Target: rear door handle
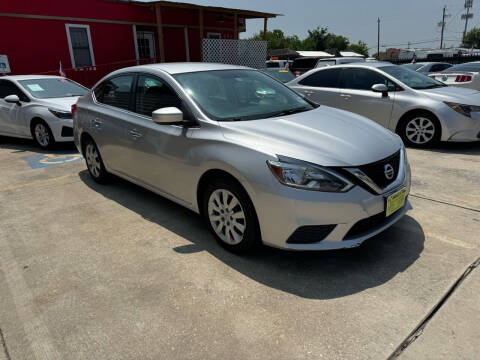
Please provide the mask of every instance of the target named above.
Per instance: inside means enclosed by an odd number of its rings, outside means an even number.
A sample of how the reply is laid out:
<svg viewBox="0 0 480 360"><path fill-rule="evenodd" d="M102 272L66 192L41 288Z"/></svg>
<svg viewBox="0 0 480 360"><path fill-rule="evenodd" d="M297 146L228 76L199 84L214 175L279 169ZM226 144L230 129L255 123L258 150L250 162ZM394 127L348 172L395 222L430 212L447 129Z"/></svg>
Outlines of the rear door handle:
<svg viewBox="0 0 480 360"><path fill-rule="evenodd" d="M101 128L102 124L102 121L98 119L94 119L93 124L94 127L98 129Z"/></svg>
<svg viewBox="0 0 480 360"><path fill-rule="evenodd" d="M340 94L341 97L345 99L346 99L346 100L351 98L351 95L347 94Z"/></svg>
<svg viewBox="0 0 480 360"><path fill-rule="evenodd" d="M133 138L137 139L143 136L142 134L137 131L135 130L137 129L133 129L129 131L129 133Z"/></svg>
<svg viewBox="0 0 480 360"><path fill-rule="evenodd" d="M304 94L307 95L313 95L314 93L314 91L310 91L306 90L308 91L304 91Z"/></svg>

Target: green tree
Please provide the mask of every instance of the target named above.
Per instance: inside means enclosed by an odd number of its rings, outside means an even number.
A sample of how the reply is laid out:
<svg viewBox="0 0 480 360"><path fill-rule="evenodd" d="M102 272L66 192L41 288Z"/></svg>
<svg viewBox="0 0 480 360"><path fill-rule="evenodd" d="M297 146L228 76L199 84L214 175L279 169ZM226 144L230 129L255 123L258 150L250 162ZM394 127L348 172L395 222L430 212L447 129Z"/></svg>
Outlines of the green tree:
<svg viewBox="0 0 480 360"><path fill-rule="evenodd" d="M366 43L362 41L358 41L358 43L356 44L350 44L349 47L352 51L365 56L366 57L368 57L369 56L367 44Z"/></svg>
<svg viewBox="0 0 480 360"><path fill-rule="evenodd" d="M301 50L302 46L302 41L296 35L290 36L285 36L282 30L276 29L272 31L267 31L266 35L267 45L267 50L287 48L294 50ZM254 35L249 39L254 40L264 40L263 30L259 33Z"/></svg>
<svg viewBox="0 0 480 360"><path fill-rule="evenodd" d="M462 47L466 47L471 48L469 47L479 48L480 46L480 28L474 27L466 34L463 40Z"/></svg>

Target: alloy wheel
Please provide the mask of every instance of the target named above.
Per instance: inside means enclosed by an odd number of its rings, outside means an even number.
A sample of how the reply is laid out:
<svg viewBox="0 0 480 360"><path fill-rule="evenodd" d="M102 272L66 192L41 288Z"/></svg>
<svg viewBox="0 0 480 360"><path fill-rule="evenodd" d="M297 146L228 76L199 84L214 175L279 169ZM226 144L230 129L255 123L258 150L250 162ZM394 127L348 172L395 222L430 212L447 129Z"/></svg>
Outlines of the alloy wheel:
<svg viewBox="0 0 480 360"><path fill-rule="evenodd" d="M435 126L431 120L427 118L423 117L417 117L410 120L407 124L405 128L405 134L409 141L413 142L412 143L420 145L428 143L434 139L435 133Z"/></svg>
<svg viewBox="0 0 480 360"><path fill-rule="evenodd" d="M101 167L101 163L100 161L98 152L95 145L91 143L88 143L85 150L86 162L88 167L93 176L96 178L100 176Z"/></svg>
<svg viewBox="0 0 480 360"><path fill-rule="evenodd" d="M221 240L230 245L235 245L243 241L246 225L246 217L243 209L237 197L229 191L224 189L217 189L211 193L208 202L208 217L212 227Z"/></svg>
<svg viewBox="0 0 480 360"><path fill-rule="evenodd" d="M39 123L35 125L34 134L35 132L35 137L37 141L42 147L46 147L49 145L50 141L50 137L49 132L45 125L41 123Z"/></svg>

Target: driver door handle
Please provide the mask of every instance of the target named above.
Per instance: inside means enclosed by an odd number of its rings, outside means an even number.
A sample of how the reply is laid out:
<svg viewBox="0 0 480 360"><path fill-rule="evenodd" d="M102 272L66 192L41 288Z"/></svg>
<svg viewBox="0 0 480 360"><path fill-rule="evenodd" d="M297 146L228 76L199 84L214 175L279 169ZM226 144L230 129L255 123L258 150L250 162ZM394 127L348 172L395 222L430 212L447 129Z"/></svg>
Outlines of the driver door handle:
<svg viewBox="0 0 480 360"><path fill-rule="evenodd" d="M351 95L347 94L340 94L340 96L346 100L350 99L351 97Z"/></svg>
<svg viewBox="0 0 480 360"><path fill-rule="evenodd" d="M133 129L129 131L129 134L135 139L137 139L143 136L143 135L136 130L137 129Z"/></svg>
<svg viewBox="0 0 480 360"><path fill-rule="evenodd" d="M313 95L314 93L314 91L307 90L303 92L305 93L303 94L308 95Z"/></svg>

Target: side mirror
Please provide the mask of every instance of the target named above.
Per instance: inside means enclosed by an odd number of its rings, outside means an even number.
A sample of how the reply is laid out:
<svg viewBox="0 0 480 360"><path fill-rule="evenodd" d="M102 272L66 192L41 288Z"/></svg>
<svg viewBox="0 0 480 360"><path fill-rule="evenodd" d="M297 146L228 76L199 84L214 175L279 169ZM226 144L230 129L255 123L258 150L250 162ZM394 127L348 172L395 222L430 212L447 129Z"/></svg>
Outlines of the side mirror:
<svg viewBox="0 0 480 360"><path fill-rule="evenodd" d="M374 84L371 88L372 91L374 92L378 92L382 93L382 96L388 96L388 87L384 84Z"/></svg>
<svg viewBox="0 0 480 360"><path fill-rule="evenodd" d="M18 105L21 105L19 97L16 95L9 95L5 97L4 100L5 101L8 103L14 103Z"/></svg>
<svg viewBox="0 0 480 360"><path fill-rule="evenodd" d="M166 107L155 110L152 114L152 119L155 123L160 124L178 124L184 122L183 115L182 111L175 107Z"/></svg>

